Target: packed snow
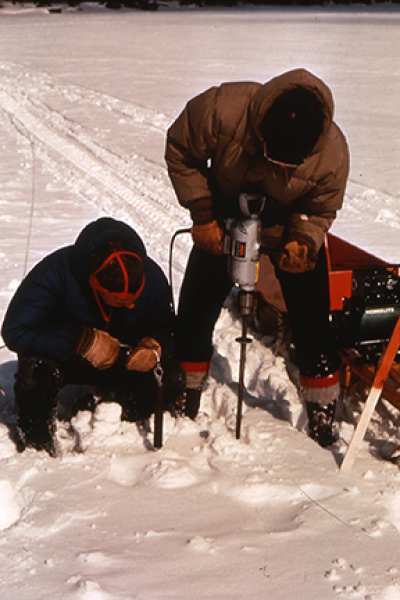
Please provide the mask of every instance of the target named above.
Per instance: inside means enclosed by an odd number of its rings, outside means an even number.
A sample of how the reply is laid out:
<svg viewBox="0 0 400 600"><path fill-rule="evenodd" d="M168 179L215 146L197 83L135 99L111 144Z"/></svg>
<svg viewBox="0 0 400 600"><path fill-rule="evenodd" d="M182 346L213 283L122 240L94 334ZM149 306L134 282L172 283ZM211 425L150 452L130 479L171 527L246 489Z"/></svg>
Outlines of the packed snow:
<svg viewBox="0 0 400 600"><path fill-rule="evenodd" d="M320 448L306 436L304 411L297 390L297 374L283 345L257 335L248 349L245 407L241 441L234 437L239 351L239 324L227 308L218 322L210 377L197 422L164 416L164 448L153 451L152 422L139 425L122 422L120 405L100 403L94 413L81 412L68 423L58 421L57 436L61 452L56 460L33 450L17 453L6 426L15 421L12 388L16 357L4 348L0 352L0 595L3 600L74 600L259 599L286 600L295 596L305 600L400 600L400 569L397 558L400 530L400 473L397 464L381 460L399 445L399 416L387 403L380 403L351 474L342 474L337 467L351 437L359 404L345 405L347 419L341 424L341 441L334 453ZM0 229L0 318L25 272L52 249L72 242L85 223L105 213L126 220L142 234L151 255L167 270L169 238L176 229L189 224L187 213L176 204L163 161L165 130L191 96L223 80L265 80L282 71L302 65L318 74L333 88L337 119L348 137L353 162L345 204L334 227L337 234L392 262L400 262L398 239L400 224L400 143L398 33L400 14L395 8L367 9L162 9L156 13L114 12L90 6L55 14L28 6L5 5L0 11ZM174 255L174 287L177 294L190 244L189 236L179 237ZM77 390L71 387L60 394L60 407L66 409Z"/></svg>

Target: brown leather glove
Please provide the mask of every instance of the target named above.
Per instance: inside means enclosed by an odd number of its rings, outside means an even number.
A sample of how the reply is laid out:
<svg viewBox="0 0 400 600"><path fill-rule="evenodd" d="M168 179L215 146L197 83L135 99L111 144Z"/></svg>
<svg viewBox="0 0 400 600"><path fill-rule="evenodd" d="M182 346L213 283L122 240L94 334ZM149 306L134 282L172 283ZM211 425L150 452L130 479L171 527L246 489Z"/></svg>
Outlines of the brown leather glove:
<svg viewBox="0 0 400 600"><path fill-rule="evenodd" d="M224 235L222 230L216 220L203 224L194 224L192 228L192 237L195 245L204 251L214 255L222 254L223 250L223 239Z"/></svg>
<svg viewBox="0 0 400 600"><path fill-rule="evenodd" d="M127 360L126 367L129 370L144 372L152 370L160 360L161 356L161 346L154 338L148 337L144 337L139 343L131 352Z"/></svg>
<svg viewBox="0 0 400 600"><path fill-rule="evenodd" d="M295 240L293 240L286 243L282 251L278 261L278 265L281 270L292 273L302 273L311 269L312 269L313 263L310 259L308 246Z"/></svg>
<svg viewBox="0 0 400 600"><path fill-rule="evenodd" d="M105 331L93 328L86 328L83 333L79 342L77 351L80 355L91 363L94 368L101 369L106 369L111 367L117 359L120 351L120 345L118 340L110 335Z"/></svg>

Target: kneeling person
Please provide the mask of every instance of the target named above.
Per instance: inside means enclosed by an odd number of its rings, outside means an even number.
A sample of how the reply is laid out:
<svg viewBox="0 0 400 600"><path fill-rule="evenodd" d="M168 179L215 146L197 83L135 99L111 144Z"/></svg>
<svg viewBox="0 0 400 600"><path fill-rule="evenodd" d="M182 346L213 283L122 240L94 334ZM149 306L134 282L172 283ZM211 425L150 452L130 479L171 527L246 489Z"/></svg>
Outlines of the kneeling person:
<svg viewBox="0 0 400 600"><path fill-rule="evenodd" d="M121 402L124 419L132 421L149 416L153 410L157 389L152 370L160 360L165 365L171 355L173 318L169 285L161 269L147 254L142 240L130 226L111 218L100 218L84 228L73 245L61 248L50 254L37 264L21 283L9 305L2 328L2 336L8 348L18 354L15 392L20 451L28 446L45 450L52 455L56 454L54 439L56 395L63 386L70 383L93 385L101 396Z"/></svg>

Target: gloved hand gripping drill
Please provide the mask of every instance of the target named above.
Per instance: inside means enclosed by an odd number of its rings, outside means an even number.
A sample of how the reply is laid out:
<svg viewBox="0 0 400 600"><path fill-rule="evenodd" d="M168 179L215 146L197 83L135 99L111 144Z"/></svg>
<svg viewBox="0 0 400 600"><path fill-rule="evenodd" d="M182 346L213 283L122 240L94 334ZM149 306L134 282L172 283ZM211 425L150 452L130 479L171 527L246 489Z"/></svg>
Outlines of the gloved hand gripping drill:
<svg viewBox="0 0 400 600"><path fill-rule="evenodd" d="M260 216L265 204L265 196L243 193L239 197L239 203L243 218L237 219L228 219L226 223L226 234L224 242L224 251L228 256L228 270L233 282L239 289L239 311L242 322L242 336L236 340L241 344L240 353L239 382L236 427L236 439L240 439L243 397L244 393L244 374L246 355L246 345L252 341L247 335L248 321L254 310L256 286L258 281L259 274L261 236L261 223Z"/></svg>

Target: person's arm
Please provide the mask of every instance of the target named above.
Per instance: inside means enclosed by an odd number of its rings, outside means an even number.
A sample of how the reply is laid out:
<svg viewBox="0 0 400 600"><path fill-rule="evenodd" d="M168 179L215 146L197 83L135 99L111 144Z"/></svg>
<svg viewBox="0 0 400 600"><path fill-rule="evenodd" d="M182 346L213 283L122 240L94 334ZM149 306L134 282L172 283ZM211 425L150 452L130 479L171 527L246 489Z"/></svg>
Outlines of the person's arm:
<svg viewBox="0 0 400 600"><path fill-rule="evenodd" d="M189 209L194 224L202 224L211 222L214 218L212 208L212 195L208 181L207 172L207 160L212 158L217 142L218 128L216 116L216 100L218 88L213 87L190 100L184 109L169 129L167 133L165 156L169 175L179 202L183 206Z"/></svg>
<svg viewBox="0 0 400 600"><path fill-rule="evenodd" d="M65 299L61 274L57 271L58 261L53 254L41 261L25 278L17 290L8 307L2 328L2 336L8 348L21 355L33 355L46 356L59 360L67 360L74 354L83 329L81 324L64 313Z"/></svg>
<svg viewBox="0 0 400 600"><path fill-rule="evenodd" d="M295 271L308 270L314 268L319 251L324 242L324 238L336 217L336 213L342 206L349 170L349 157L347 147L343 139L343 144L338 148L336 168L319 180L313 190L298 202L297 210L291 214L284 236L284 246L280 266L285 269L285 247L286 249L286 264L290 264L290 249L296 253L298 258L303 255L304 268Z"/></svg>
<svg viewBox="0 0 400 600"><path fill-rule="evenodd" d="M179 202L182 206L189 209L193 223L192 236L195 245L204 251L213 254L221 254L223 250L223 232L215 218L213 210L213 200L207 170L207 161L212 158L217 144L218 130L216 103L218 88L213 87L189 101L185 108L169 129L167 135L165 159L167 163L169 175Z"/></svg>

